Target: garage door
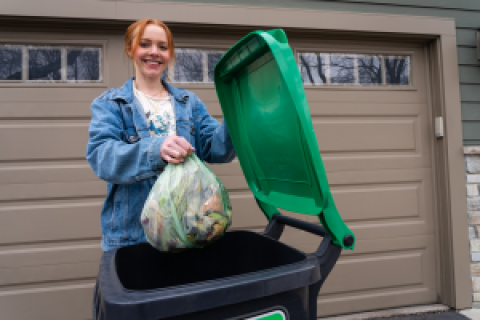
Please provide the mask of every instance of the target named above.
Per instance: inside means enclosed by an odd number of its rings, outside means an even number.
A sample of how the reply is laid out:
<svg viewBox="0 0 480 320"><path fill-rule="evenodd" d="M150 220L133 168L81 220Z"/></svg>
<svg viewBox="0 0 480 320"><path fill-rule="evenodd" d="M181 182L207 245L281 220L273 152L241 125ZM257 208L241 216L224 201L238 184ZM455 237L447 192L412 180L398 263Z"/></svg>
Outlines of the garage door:
<svg viewBox="0 0 480 320"><path fill-rule="evenodd" d="M122 35L114 36L108 35L98 36L75 34L51 34L30 32L26 33L0 33L0 152L0 319L16 320L39 319L89 319L93 285L101 255L99 214L106 192L106 184L95 177L85 159L91 101L109 87L119 87L128 76L126 61L122 56L123 44Z"/></svg>
<svg viewBox="0 0 480 320"><path fill-rule="evenodd" d="M334 197L340 213L358 238L355 251L343 252L342 257L326 282L318 299L318 315L322 316L417 304L437 302L435 251L435 214L432 206L433 182L431 149L433 137L430 121L424 48L420 44L377 42L328 41L302 40L290 37L290 43L295 50L305 87L317 139ZM257 207L245 183L238 164L211 166L230 190L234 208L234 228L260 230L265 226L265 219ZM287 228L281 240L307 252L313 252L319 244L320 239L303 232ZM191 86L207 104L212 112L220 117L221 113L213 90ZM298 214L287 213L302 219L315 220Z"/></svg>
<svg viewBox="0 0 480 320"><path fill-rule="evenodd" d="M435 218L433 202L432 142L434 138L430 122L430 108L428 102L425 51L421 45L360 43L355 45L344 45L350 41L339 43L324 44L315 48L305 43L296 44L297 54L302 72L317 139L324 160L334 199L342 216L357 236L357 246L355 252L344 252L340 261L327 281L318 301L318 315L332 314L433 302L437 301L435 251ZM305 248L313 248L297 235L292 234L289 240ZM325 75L324 79L309 77L307 70Z"/></svg>
<svg viewBox="0 0 480 320"><path fill-rule="evenodd" d="M357 42L303 41L292 36L290 40L303 67L302 72L315 129L334 197L341 214L358 238L355 252L344 252L318 298L318 315L327 315L436 301L435 231L432 201L431 136L424 51L421 45ZM89 319L91 295L101 253L100 244L99 214L106 192L105 183L94 176L84 158L90 114L89 107L92 100L109 87L120 87L131 72L123 55L123 35L108 35L1 33L0 55L9 61L9 68L0 65L0 76L10 80L0 82L0 288L0 319ZM190 29L175 31L179 64L170 73L170 80L197 93L214 116L221 118L221 112L211 78L212 67L224 51L244 34L194 33ZM267 223L251 196L238 163L211 166L228 188L234 207L234 229L262 230ZM281 240L307 252L313 252L321 240L304 232L287 229ZM287 213L311 221L315 219Z"/></svg>

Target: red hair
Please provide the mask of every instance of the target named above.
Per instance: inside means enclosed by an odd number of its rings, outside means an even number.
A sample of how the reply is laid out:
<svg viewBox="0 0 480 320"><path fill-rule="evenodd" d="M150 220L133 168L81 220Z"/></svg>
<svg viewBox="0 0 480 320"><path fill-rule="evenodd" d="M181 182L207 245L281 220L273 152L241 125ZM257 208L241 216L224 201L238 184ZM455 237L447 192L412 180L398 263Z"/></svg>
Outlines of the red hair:
<svg viewBox="0 0 480 320"><path fill-rule="evenodd" d="M174 46L173 39L170 29L161 21L156 19L149 18L145 18L137 21L130 25L127 30L125 34L125 52L132 60L132 56L128 53L134 53L138 47L146 27L149 25L155 25L163 28L166 34L167 38L167 43L169 52L171 57L170 64L174 64L176 59L175 50Z"/></svg>

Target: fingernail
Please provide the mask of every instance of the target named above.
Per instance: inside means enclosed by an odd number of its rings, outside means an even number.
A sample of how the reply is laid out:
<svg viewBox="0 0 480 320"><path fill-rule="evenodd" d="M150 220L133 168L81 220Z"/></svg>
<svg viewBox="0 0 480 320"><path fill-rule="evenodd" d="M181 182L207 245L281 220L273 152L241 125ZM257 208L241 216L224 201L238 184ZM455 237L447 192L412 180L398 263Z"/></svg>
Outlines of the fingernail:
<svg viewBox="0 0 480 320"><path fill-rule="evenodd" d="M184 161L183 157L180 161L180 162L184 162Z"/></svg>

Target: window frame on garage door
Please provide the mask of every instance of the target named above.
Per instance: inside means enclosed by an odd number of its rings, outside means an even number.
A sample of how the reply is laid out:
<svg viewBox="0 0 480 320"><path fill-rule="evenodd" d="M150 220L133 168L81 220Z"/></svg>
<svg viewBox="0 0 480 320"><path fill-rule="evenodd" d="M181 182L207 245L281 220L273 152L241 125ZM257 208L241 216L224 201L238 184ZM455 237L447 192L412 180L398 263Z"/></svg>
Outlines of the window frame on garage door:
<svg viewBox="0 0 480 320"><path fill-rule="evenodd" d="M59 88L64 87L103 88L109 88L108 63L106 62L108 42L107 40L68 40L48 39L48 36L41 40L29 37L21 38L0 38L0 44L5 44L20 45L45 47L68 47L68 49L76 47L96 47L100 49L100 67L101 81L89 82L83 81L79 82L73 81L25 81L21 80L17 81L0 81L0 88L6 88L10 87L15 88L28 88L57 87Z"/></svg>
<svg viewBox="0 0 480 320"><path fill-rule="evenodd" d="M296 46L293 50L299 69L301 68L300 55L305 54L318 54L316 55L332 54L357 56L356 58L371 56L380 56L382 71L381 69L383 83L362 83L358 82L360 76L355 74L355 83L328 83L328 78L326 83L303 83L306 89L325 87L329 89L338 88L342 88L345 90L351 90L355 89L362 90L416 90L417 88L415 81L415 68L411 68L414 59L416 59L415 52L408 50L387 50L383 49L375 50L367 50L360 46L354 49L349 48L341 49L335 46L328 46L320 50L316 48L308 46ZM384 60L392 56L403 57L409 57L409 84L390 84L386 83L386 73ZM354 65L354 72L357 73L359 69L358 63Z"/></svg>

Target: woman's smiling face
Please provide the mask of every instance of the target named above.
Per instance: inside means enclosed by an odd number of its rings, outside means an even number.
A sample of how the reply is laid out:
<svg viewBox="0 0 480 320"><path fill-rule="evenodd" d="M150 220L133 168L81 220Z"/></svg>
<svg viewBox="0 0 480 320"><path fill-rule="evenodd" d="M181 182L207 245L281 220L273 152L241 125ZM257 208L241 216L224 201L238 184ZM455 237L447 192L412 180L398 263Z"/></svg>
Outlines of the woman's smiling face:
<svg viewBox="0 0 480 320"><path fill-rule="evenodd" d="M165 71L170 61L170 53L168 45L168 39L164 29L156 25L151 24L147 25L141 38L138 46L133 55L131 55L134 62L137 76L142 76L145 78L160 78L162 73Z"/></svg>

